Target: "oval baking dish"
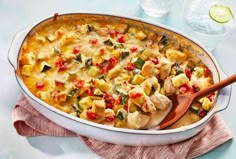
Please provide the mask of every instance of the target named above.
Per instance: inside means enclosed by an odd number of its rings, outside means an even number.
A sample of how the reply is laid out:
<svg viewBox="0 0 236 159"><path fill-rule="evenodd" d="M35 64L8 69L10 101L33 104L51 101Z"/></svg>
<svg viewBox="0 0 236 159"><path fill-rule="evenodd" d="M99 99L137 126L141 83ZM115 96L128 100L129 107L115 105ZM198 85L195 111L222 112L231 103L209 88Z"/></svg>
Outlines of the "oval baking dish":
<svg viewBox="0 0 236 159"><path fill-rule="evenodd" d="M124 17L112 15L81 13L75 13L71 14L55 15L42 21L31 27L17 33L12 43L9 53L9 60L16 71L15 72L16 78L24 94L33 107L47 118L61 126L73 131L81 135L112 143L130 145L160 145L174 143L190 138L202 130L213 115L213 114L226 108L230 99L231 90L231 86L225 87L217 94L214 106L207 114L207 115L195 123L177 128L162 130L135 130L122 128L118 128L100 124L81 119L59 110L53 107L41 100L31 93L24 83L19 72L19 68L20 52L26 39L34 33L35 33L38 28L44 28L54 24L56 20L57 23L74 20L72 21L98 21L118 23L125 23L125 24L138 26L141 28L147 28L163 36L178 39L182 45L183 45L190 51L196 55L210 70L212 74L212 80L215 82L225 78L226 76L217 63L213 56L203 46L187 36L175 30L159 24L152 23L139 19ZM56 47L53 51L60 53Z"/></svg>

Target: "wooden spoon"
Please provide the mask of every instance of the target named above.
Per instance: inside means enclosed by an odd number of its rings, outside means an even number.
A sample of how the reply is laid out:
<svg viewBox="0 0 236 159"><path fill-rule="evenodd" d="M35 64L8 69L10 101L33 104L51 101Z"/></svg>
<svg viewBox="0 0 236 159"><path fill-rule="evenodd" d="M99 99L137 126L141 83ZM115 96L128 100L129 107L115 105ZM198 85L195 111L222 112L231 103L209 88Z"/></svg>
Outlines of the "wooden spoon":
<svg viewBox="0 0 236 159"><path fill-rule="evenodd" d="M235 82L236 82L236 74L233 75L225 79L202 90L193 94L187 95L174 95L169 97L172 101L173 105L171 110L164 119L160 122L159 127L159 129L162 129L167 127L168 126L169 126L175 122L181 117L184 115L184 114L195 100L199 99L207 95Z"/></svg>

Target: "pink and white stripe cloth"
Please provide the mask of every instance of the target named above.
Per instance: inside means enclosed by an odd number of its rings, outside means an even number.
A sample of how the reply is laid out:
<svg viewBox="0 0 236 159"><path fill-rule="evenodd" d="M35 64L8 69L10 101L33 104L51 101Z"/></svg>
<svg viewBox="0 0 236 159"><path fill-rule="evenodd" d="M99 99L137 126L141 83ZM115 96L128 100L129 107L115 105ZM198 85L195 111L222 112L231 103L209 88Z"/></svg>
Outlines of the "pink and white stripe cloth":
<svg viewBox="0 0 236 159"><path fill-rule="evenodd" d="M223 120L218 113L216 114L201 132L197 135L188 140L178 143L169 145L159 146L132 146L118 145L102 142L94 139L81 136L61 127L50 121L35 110L28 102L24 96L21 96L18 101L14 109L13 114L13 124L18 134L24 136L37 136L41 135L58 136L73 137L77 137L81 138L88 147L95 153L103 158L108 159L123 159L127 158L144 159L185 159L194 158L206 153L229 140L233 138L232 134L226 126Z"/></svg>

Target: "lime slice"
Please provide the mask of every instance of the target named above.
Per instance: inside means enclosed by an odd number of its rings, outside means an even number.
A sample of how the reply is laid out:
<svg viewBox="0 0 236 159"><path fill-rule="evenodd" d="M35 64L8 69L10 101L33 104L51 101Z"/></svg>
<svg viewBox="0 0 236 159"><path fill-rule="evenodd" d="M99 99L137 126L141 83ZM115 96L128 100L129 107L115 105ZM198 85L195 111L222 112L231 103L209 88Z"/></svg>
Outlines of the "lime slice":
<svg viewBox="0 0 236 159"><path fill-rule="evenodd" d="M234 17L230 9L230 8L227 7L227 6L220 4L214 4L216 5L212 5L209 11L209 15L213 21L214 20L216 22L221 23L225 23L229 21L234 18Z"/></svg>

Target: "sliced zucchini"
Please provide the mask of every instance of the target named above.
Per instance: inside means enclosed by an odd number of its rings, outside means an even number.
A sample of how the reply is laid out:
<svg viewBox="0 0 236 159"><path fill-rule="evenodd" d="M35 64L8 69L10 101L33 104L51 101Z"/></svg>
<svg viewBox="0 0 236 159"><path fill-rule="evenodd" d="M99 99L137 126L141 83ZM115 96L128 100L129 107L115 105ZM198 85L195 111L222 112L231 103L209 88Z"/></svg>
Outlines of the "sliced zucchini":
<svg viewBox="0 0 236 159"><path fill-rule="evenodd" d="M103 42L103 43L108 46L113 46L113 44L111 40L109 39Z"/></svg>
<svg viewBox="0 0 236 159"><path fill-rule="evenodd" d="M103 93L100 89L96 88L94 90L94 96L103 96Z"/></svg>
<svg viewBox="0 0 236 159"><path fill-rule="evenodd" d="M82 62L82 58L81 54L80 54L76 55L76 56L74 60L77 62Z"/></svg>
<svg viewBox="0 0 236 159"><path fill-rule="evenodd" d="M200 108L196 106L192 105L191 106L189 110L192 112L197 114Z"/></svg>
<svg viewBox="0 0 236 159"><path fill-rule="evenodd" d="M122 94L121 92L120 97L120 104L123 105L127 104L128 99L128 95Z"/></svg>
<svg viewBox="0 0 236 159"><path fill-rule="evenodd" d="M121 108L117 111L116 115L116 119L117 118L120 120L124 121L126 119L127 115L127 111L122 108Z"/></svg>
<svg viewBox="0 0 236 159"><path fill-rule="evenodd" d="M92 64L92 58L88 58L90 59L86 59L85 62L85 67L87 68L91 66Z"/></svg>
<svg viewBox="0 0 236 159"><path fill-rule="evenodd" d="M51 67L49 64L44 61L40 64L40 72L44 72L48 71Z"/></svg>
<svg viewBox="0 0 236 159"><path fill-rule="evenodd" d="M164 34L161 38L160 37L159 43L163 45L167 45L168 44L168 40Z"/></svg>
<svg viewBox="0 0 236 159"><path fill-rule="evenodd" d="M74 96L74 95L77 91L76 87L75 89L70 90L69 94L66 96L70 98Z"/></svg>
<svg viewBox="0 0 236 159"><path fill-rule="evenodd" d="M141 69L142 69L143 64L144 66L145 61L140 58L137 58L135 62L134 63L136 67L136 68Z"/></svg>
<svg viewBox="0 0 236 159"><path fill-rule="evenodd" d="M123 59L127 57L128 55L129 57L129 52L128 51L124 51L122 52L121 53L121 59Z"/></svg>

